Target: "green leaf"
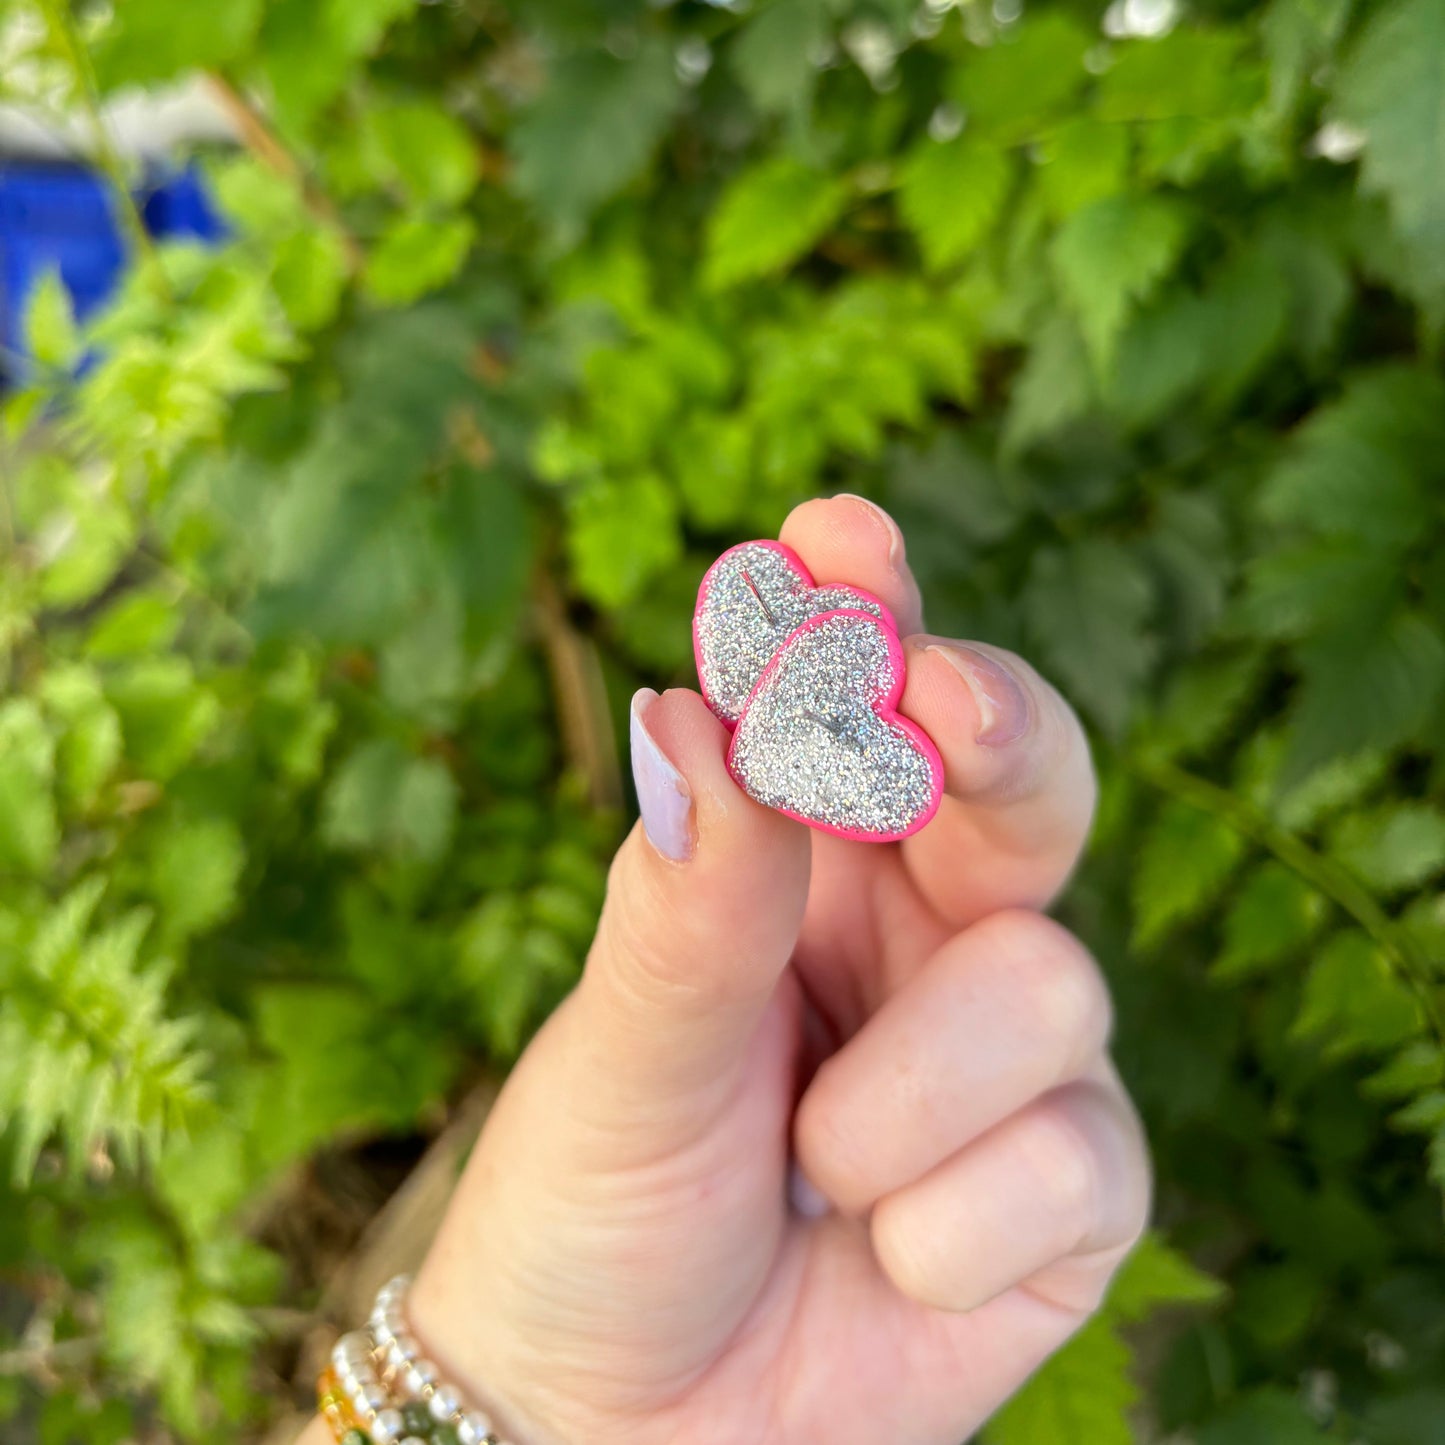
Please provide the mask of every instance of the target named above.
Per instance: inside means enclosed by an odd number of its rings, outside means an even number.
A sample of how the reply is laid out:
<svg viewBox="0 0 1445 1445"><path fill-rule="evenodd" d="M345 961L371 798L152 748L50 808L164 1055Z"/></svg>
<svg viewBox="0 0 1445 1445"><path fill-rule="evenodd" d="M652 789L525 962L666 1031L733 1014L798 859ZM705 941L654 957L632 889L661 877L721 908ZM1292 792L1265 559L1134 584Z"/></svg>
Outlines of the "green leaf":
<svg viewBox="0 0 1445 1445"><path fill-rule="evenodd" d="M1445 813L1425 803L1391 803L1369 812L1349 815L1334 829L1330 847L1337 858L1378 891L1389 892L1417 887L1445 867Z"/></svg>
<svg viewBox="0 0 1445 1445"><path fill-rule="evenodd" d="M165 1016L165 965L143 966L139 954L150 923L144 909L92 926L104 891L104 879L92 877L71 891L41 920L13 958L0 957L10 981L0 1001L0 1122L18 1120L12 1162L16 1180L28 1180L42 1147L58 1131L74 1166L105 1136L113 1140L124 1163L156 1157L171 1134L184 1130L205 1102L207 1092L201 1077L206 1060L194 1047L195 1021Z"/></svg>
<svg viewBox="0 0 1445 1445"><path fill-rule="evenodd" d="M1071 120L1053 130L1041 144L1034 175L1036 187L1049 214L1060 221L1092 203L1117 195L1127 188L1130 157L1130 140L1127 126L1104 123L1085 117Z"/></svg>
<svg viewBox="0 0 1445 1445"><path fill-rule="evenodd" d="M1438 1045L1422 1040L1405 1046L1361 1085L1362 1091L1373 1098L1398 1099L1418 1096L1443 1097L1440 1086L1445 1085L1445 1054Z"/></svg>
<svg viewBox="0 0 1445 1445"><path fill-rule="evenodd" d="M1445 476L1445 379L1422 369L1394 365L1354 377L1339 400L1313 414L1300 431L1286 459L1267 480L1261 496L1261 511L1273 522L1342 537L1376 549L1396 551L1417 541L1430 515L1431 483Z"/></svg>
<svg viewBox="0 0 1445 1445"><path fill-rule="evenodd" d="M336 314L348 276L350 263L345 245L335 230L323 227L312 227L295 232L280 243L276 250L272 284L290 322L301 331L316 330L330 322Z"/></svg>
<svg viewBox="0 0 1445 1445"><path fill-rule="evenodd" d="M417 100L388 105L367 112L374 138L392 178L406 190L415 204L455 207L467 198L480 174L477 143L464 125L438 102Z"/></svg>
<svg viewBox="0 0 1445 1445"><path fill-rule="evenodd" d="M1094 401L1094 382L1085 345L1077 325L1070 316L1055 311L1042 325L1013 387L1004 429L1004 450L1014 454L1050 436L1087 413Z"/></svg>
<svg viewBox="0 0 1445 1445"><path fill-rule="evenodd" d="M1318 1316L1323 1303L1321 1282L1314 1270L1295 1260L1249 1268L1238 1282L1231 1319L1253 1339L1270 1350L1277 1350L1299 1340Z"/></svg>
<svg viewBox="0 0 1445 1445"><path fill-rule="evenodd" d="M850 192L844 181L785 156L776 156L739 175L731 182L710 218L704 263L706 285L720 289L783 271L807 253L839 217Z"/></svg>
<svg viewBox="0 0 1445 1445"><path fill-rule="evenodd" d="M1331 937L1319 952L1306 977L1299 1014L1293 1026L1292 1037L1325 1046L1330 1057L1337 1058L1364 1051L1377 1053L1398 1047L1418 1035L1423 1021L1418 999L1395 974L1385 956L1369 936L1358 930L1346 930Z"/></svg>
<svg viewBox="0 0 1445 1445"><path fill-rule="evenodd" d="M298 648L262 680L252 718L253 735L263 758L289 781L299 783L313 780L321 771L324 748L337 722L337 707L320 696L316 665Z"/></svg>
<svg viewBox="0 0 1445 1445"><path fill-rule="evenodd" d="M417 0L296 0L268 0L256 55L285 126L304 130L314 122L318 112L344 88L359 59L376 48L392 23L416 9Z"/></svg>
<svg viewBox="0 0 1445 1445"><path fill-rule="evenodd" d="M1311 364L1322 364L1335 344L1355 293L1340 224L1327 215L1317 218L1307 214L1296 217L1285 214L1271 217L1256 239L1257 246L1271 258L1287 290L1291 343L1304 359Z"/></svg>
<svg viewBox="0 0 1445 1445"><path fill-rule="evenodd" d="M151 887L161 908L166 926L173 934L184 936L208 930L224 919L234 908L247 853L236 825L224 817L173 822L166 828L156 848L151 867Z"/></svg>
<svg viewBox="0 0 1445 1445"><path fill-rule="evenodd" d="M1165 806L1143 842L1134 870L1134 946L1153 948L1173 930L1196 917L1214 901L1244 854L1244 842L1238 832L1221 819L1181 802L1172 801Z"/></svg>
<svg viewBox="0 0 1445 1445"><path fill-rule="evenodd" d="M1389 749L1406 740L1426 721L1445 687L1445 641L1437 627L1416 613L1399 613L1367 642L1352 631L1343 639L1324 634L1298 649L1302 680L1294 714L1287 777L1294 782L1323 762L1364 750Z"/></svg>
<svg viewBox="0 0 1445 1445"><path fill-rule="evenodd" d="M0 866L40 875L49 868L59 845L59 828L53 794L55 747L38 706L27 698L14 698L0 705Z"/></svg>
<svg viewBox="0 0 1445 1445"><path fill-rule="evenodd" d="M1188 236L1188 216L1178 203L1161 197L1128 195L1104 198L1075 213L1064 224L1052 244L1052 263L1063 295L1079 319L1093 359L1102 373L1110 367L1120 334L1133 311L1156 290L1175 265Z"/></svg>
<svg viewBox="0 0 1445 1445"><path fill-rule="evenodd" d="M1380 782L1387 769L1387 755L1369 751L1332 759L1286 787L1275 789L1267 799L1271 813L1282 826L1293 831L1308 831L1331 814L1354 803Z"/></svg>
<svg viewBox="0 0 1445 1445"><path fill-rule="evenodd" d="M90 632L86 645L87 655L93 659L115 659L169 650L183 620L174 597L163 591L128 590L100 614Z"/></svg>
<svg viewBox="0 0 1445 1445"><path fill-rule="evenodd" d="M1427 1383L1407 1389L1399 1394L1373 1400L1365 1413L1363 1430L1371 1445L1416 1445L1429 1440L1432 1431L1437 1431L1439 1421L1445 1418L1445 1389Z"/></svg>
<svg viewBox="0 0 1445 1445"><path fill-rule="evenodd" d="M196 681L191 665L184 657L162 655L140 659L108 683L108 695L120 718L128 758L141 775L162 782L175 774L192 758L220 721L221 708L213 692Z"/></svg>
<svg viewBox="0 0 1445 1445"><path fill-rule="evenodd" d="M956 74L952 87L955 98L965 111L970 126L996 140L1010 141L1022 139L1038 132L1049 118L1063 110L1088 80L1083 61L1092 37L1073 20L1055 10L1036 15L990 46L971 49Z"/></svg>
<svg viewBox="0 0 1445 1445"><path fill-rule="evenodd" d="M354 988L295 983L263 986L252 995L256 1024L270 1066L255 1081L257 1119L270 1121L255 1139L270 1169L301 1159L322 1141L341 1134L359 1134L414 1125L418 1112L448 1087L455 1067L455 1047L427 1031L386 1028L373 1000Z"/></svg>
<svg viewBox="0 0 1445 1445"><path fill-rule="evenodd" d="M1042 548L1035 555L1023 601L1025 615L1042 659L1066 691L1109 731L1120 731L1156 651L1147 627L1154 603L1153 585L1135 555L1117 542L1086 539L1070 546Z"/></svg>
<svg viewBox="0 0 1445 1445"><path fill-rule="evenodd" d="M1308 1413L1303 1403L1279 1389L1268 1388L1255 1391L1230 1404L1215 1418L1196 1432L1198 1445L1323 1445L1330 1438Z"/></svg>
<svg viewBox="0 0 1445 1445"><path fill-rule="evenodd" d="M1258 244L1240 249L1211 277L1203 297L1208 329L1208 396L1218 407L1229 403L1252 381L1287 342L1291 317L1290 290L1286 275L1272 254Z"/></svg>
<svg viewBox="0 0 1445 1445"><path fill-rule="evenodd" d="M1195 292L1181 288L1167 292L1131 318L1120 335L1112 367L1105 379L1106 402L1131 427L1151 426L1208 380L1215 333L1214 318L1207 302Z"/></svg>
<svg viewBox="0 0 1445 1445"><path fill-rule="evenodd" d="M655 476L646 475L627 481L589 487L574 501L568 534L569 551L579 591L605 606L615 607L636 597L647 583L682 554L676 501L668 488Z"/></svg>
<svg viewBox="0 0 1445 1445"><path fill-rule="evenodd" d="M1365 139L1360 184L1387 199L1398 235L1412 253L1427 296L1437 311L1445 302L1445 191L1429 180L1445 172L1445 11L1436 0L1395 0L1369 19L1336 84L1336 109L1341 119L1358 129Z"/></svg>
<svg viewBox="0 0 1445 1445"><path fill-rule="evenodd" d="M452 838L458 799L457 784L445 766L435 759L415 756L391 739L376 739L362 745L349 756L331 780L324 802L322 831L326 841L336 848L372 850L434 864L446 851Z"/></svg>
<svg viewBox="0 0 1445 1445"><path fill-rule="evenodd" d="M455 721L456 710L466 689L463 629L465 621L461 599L454 587L440 586L419 613L388 641L380 655L380 691L399 716L411 717L436 730L447 730Z"/></svg>
<svg viewBox="0 0 1445 1445"><path fill-rule="evenodd" d="M263 541L257 563L263 585L247 619L262 636L278 632L374 645L391 637L425 603L438 572L450 564L458 547L483 547L477 536L486 516L471 516L469 530L456 531L461 515L448 515L452 492L439 501L430 477L448 442L448 427L476 388L466 362L476 340L466 316L454 305L429 304L375 316L349 331L343 355L342 398L327 408L307 442L287 460L277 484L263 489L254 478L245 489L253 524Z"/></svg>
<svg viewBox="0 0 1445 1445"><path fill-rule="evenodd" d="M1122 47L1117 60L1100 80L1095 106L1096 115L1105 122L1160 121L1247 113L1261 90L1258 69L1243 60L1244 37L1239 31L1186 29L1181 27L1162 37L1136 40Z"/></svg>
<svg viewBox="0 0 1445 1445"><path fill-rule="evenodd" d="M1399 596L1399 570L1390 557L1361 548L1345 538L1332 538L1270 549L1255 560L1247 573L1245 593L1239 608L1240 621L1252 635L1268 639L1302 639L1334 630L1336 624L1363 616L1384 621Z"/></svg>
<svg viewBox="0 0 1445 1445"><path fill-rule="evenodd" d="M1261 658L1252 652L1196 662L1176 676L1140 742L1147 751L1169 757L1184 757L1204 751L1215 744L1253 696L1260 682Z"/></svg>
<svg viewBox="0 0 1445 1445"><path fill-rule="evenodd" d="M756 106L764 112L780 113L804 106L811 97L820 48L829 35L829 0L776 0L748 22L728 52L731 65Z"/></svg>
<svg viewBox="0 0 1445 1445"><path fill-rule="evenodd" d="M41 365L64 371L70 371L79 359L80 341L70 295L61 279L58 269L47 269L33 286L26 303L23 325L23 347L28 356Z"/></svg>
<svg viewBox="0 0 1445 1445"><path fill-rule="evenodd" d="M636 178L645 165L678 104L679 90L670 49L660 42L643 45L634 57L623 62L602 51L578 53L558 63L543 94L512 131L510 148L515 161L511 184L564 236L574 237L594 209Z"/></svg>
<svg viewBox="0 0 1445 1445"><path fill-rule="evenodd" d="M542 1001L576 981L577 953L568 940L538 918L534 897L499 892L486 900L466 918L457 938L458 979L472 994L479 1024L491 1048L502 1058L515 1057L536 1021Z"/></svg>
<svg viewBox="0 0 1445 1445"><path fill-rule="evenodd" d="M347 56L364 55L374 49L394 22L410 13L416 6L419 0L323 0L324 30L328 48L334 47ZM313 0L312 11L317 8Z"/></svg>
<svg viewBox="0 0 1445 1445"><path fill-rule="evenodd" d="M1225 1285L1199 1269L1182 1254L1170 1247L1158 1233L1151 1231L1142 1238L1120 1268L1110 1288L1105 1310L1110 1318L1132 1323L1144 1319L1161 1305L1208 1305L1218 1303L1226 1293Z"/></svg>
<svg viewBox="0 0 1445 1445"><path fill-rule="evenodd" d="M188 72L222 67L245 53L258 29L264 0L231 0L219 5L177 5L171 0L127 0L111 12L110 25L100 34L93 56L100 85L110 89L172 79Z"/></svg>
<svg viewBox="0 0 1445 1445"><path fill-rule="evenodd" d="M1252 870L1224 919L1224 946L1209 975L1217 982L1233 982L1255 974L1299 953L1325 919L1329 908L1321 895L1284 865L1271 858Z"/></svg>
<svg viewBox="0 0 1445 1445"><path fill-rule="evenodd" d="M917 236L928 268L938 270L962 259L983 240L999 215L1009 185L1009 164L998 148L981 144L966 137L945 143L925 139L905 160L900 175L899 206L903 218Z"/></svg>
<svg viewBox="0 0 1445 1445"><path fill-rule="evenodd" d="M1269 83L1271 106L1278 115L1285 116L1293 110L1309 77L1326 65L1343 33L1352 8L1352 0L1271 0L1260 24L1260 32L1270 67Z"/></svg>
<svg viewBox="0 0 1445 1445"><path fill-rule="evenodd" d="M60 724L56 752L57 773L65 794L82 807L89 807L120 761L123 746L119 718L105 698L99 674L82 664L51 668L42 681L39 695L48 713Z"/></svg>
<svg viewBox="0 0 1445 1445"><path fill-rule="evenodd" d="M475 224L465 215L436 220L407 212L390 224L368 256L364 281L372 297L386 305L406 305L447 284L457 275L468 255L475 237Z"/></svg>
<svg viewBox="0 0 1445 1445"><path fill-rule="evenodd" d="M1139 1393L1130 1376L1130 1354L1111 1322L1097 1316L1046 1362L1015 1397L990 1421L984 1433L988 1445L1043 1445L1047 1442L1095 1445L1134 1445L1135 1436L1128 1419Z"/></svg>

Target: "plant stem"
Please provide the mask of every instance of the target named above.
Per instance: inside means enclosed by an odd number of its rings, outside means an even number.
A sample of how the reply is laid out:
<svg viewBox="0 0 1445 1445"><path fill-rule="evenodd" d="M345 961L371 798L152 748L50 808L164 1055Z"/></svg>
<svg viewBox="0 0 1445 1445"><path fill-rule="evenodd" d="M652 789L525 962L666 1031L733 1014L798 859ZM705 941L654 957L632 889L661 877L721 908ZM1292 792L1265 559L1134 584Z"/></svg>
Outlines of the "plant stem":
<svg viewBox="0 0 1445 1445"><path fill-rule="evenodd" d="M1319 853L1306 842L1234 794L1164 759L1132 759L1133 770L1157 788L1215 817L1267 851L1349 915L1376 943L1401 981L1414 992L1433 1033L1445 1045L1445 1018L1435 985L1433 962L1417 940L1384 910L1366 886L1348 869Z"/></svg>
<svg viewBox="0 0 1445 1445"><path fill-rule="evenodd" d="M364 249L346 226L334 201L307 172L300 161L246 96L230 78L218 72L207 72L207 82L218 102L235 125L246 148L267 166L296 185L307 208L317 219L334 230L340 238L351 272L358 273L365 264Z"/></svg>
<svg viewBox="0 0 1445 1445"><path fill-rule="evenodd" d="M171 298L156 250L131 192L125 167L111 140L102 111L98 87L88 51L77 30L66 0L39 0L55 43L69 61L76 90L90 126L94 159L114 191L122 225L134 250L163 300L169 302Z"/></svg>

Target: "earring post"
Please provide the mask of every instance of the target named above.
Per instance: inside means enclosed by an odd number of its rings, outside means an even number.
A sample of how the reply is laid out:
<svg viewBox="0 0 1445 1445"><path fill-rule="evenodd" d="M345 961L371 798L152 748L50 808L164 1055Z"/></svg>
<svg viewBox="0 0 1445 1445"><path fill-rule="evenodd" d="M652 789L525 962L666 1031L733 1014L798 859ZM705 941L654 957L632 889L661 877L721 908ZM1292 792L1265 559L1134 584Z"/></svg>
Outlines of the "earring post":
<svg viewBox="0 0 1445 1445"><path fill-rule="evenodd" d="M755 598L769 624L776 625L777 618L765 600L748 570L744 569L741 574L743 579Z"/></svg>

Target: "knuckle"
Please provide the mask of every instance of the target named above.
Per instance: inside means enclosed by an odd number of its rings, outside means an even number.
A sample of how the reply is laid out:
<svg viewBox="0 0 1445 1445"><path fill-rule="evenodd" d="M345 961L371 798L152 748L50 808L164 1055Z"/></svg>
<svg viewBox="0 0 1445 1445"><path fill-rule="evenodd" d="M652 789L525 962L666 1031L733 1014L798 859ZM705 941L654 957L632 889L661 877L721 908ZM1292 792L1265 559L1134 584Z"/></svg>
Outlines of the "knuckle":
<svg viewBox="0 0 1445 1445"><path fill-rule="evenodd" d="M622 850L610 869L605 906L593 953L605 952L609 970L633 992L655 1003L660 997L688 993L690 989L684 963L688 952L686 922L664 890L651 885L647 870L628 867L627 849Z"/></svg>
<svg viewBox="0 0 1445 1445"><path fill-rule="evenodd" d="M1067 1070L1077 1068L1106 1046L1113 1025L1112 1001L1096 962L1067 929L1045 916L1024 910L1009 910L989 920L997 933L994 940L1008 974L1008 983L1035 1036L1064 1061Z"/></svg>
<svg viewBox="0 0 1445 1445"><path fill-rule="evenodd" d="M1062 1232L1081 1240L1088 1235L1097 1216L1099 1195L1098 1163L1091 1140L1077 1115L1060 1100L1037 1107L1023 1129L1019 1131L1017 1145L1038 1197L1058 1221Z"/></svg>

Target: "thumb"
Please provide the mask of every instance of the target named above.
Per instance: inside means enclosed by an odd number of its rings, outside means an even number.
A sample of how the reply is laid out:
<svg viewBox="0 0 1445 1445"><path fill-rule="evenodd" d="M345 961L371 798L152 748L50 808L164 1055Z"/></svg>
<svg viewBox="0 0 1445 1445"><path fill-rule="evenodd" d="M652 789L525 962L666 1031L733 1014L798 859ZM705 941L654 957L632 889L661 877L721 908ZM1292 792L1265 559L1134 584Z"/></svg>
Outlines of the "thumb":
<svg viewBox="0 0 1445 1445"><path fill-rule="evenodd" d="M631 721L633 769L642 817L613 860L600 926L574 999L573 1024L589 1057L587 1114L602 1112L609 1131L647 1130L653 1145L678 1143L675 1119L692 1136L731 1095L747 1063L748 1047L795 945L808 891L810 844L805 828L751 801L735 784L724 765L728 733L696 693L678 688L660 696L645 688L633 698Z"/></svg>

